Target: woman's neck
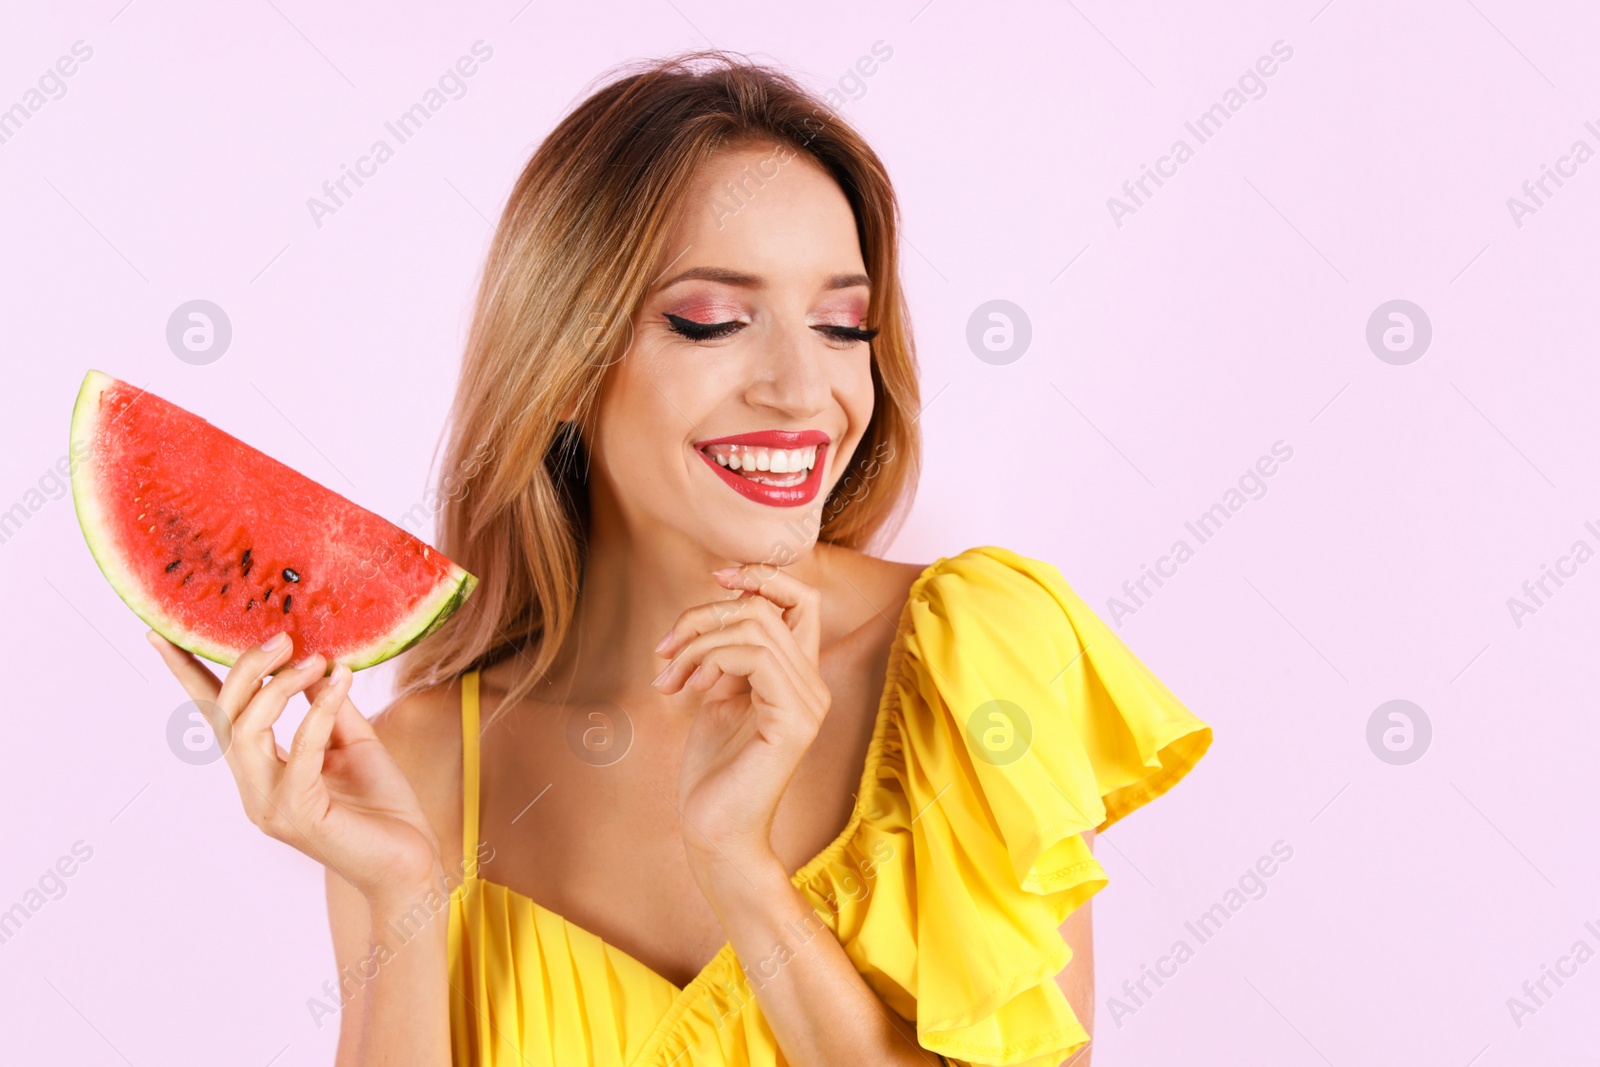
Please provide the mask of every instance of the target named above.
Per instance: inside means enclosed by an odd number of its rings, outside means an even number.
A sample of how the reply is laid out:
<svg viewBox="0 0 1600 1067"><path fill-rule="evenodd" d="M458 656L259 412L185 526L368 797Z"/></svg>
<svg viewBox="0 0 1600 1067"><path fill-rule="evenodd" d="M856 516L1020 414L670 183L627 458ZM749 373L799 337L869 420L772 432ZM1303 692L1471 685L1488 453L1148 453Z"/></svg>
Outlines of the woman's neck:
<svg viewBox="0 0 1600 1067"><path fill-rule="evenodd" d="M717 582L711 571L743 562L722 557L669 531L649 538L614 536L599 528L591 531L573 622L544 682L535 691L539 698L560 703L631 696L636 700L658 697L648 683L666 662L655 655L654 647L687 608L706 603L737 598L737 594ZM813 586L826 579L828 545L817 544L785 565L785 570Z"/></svg>

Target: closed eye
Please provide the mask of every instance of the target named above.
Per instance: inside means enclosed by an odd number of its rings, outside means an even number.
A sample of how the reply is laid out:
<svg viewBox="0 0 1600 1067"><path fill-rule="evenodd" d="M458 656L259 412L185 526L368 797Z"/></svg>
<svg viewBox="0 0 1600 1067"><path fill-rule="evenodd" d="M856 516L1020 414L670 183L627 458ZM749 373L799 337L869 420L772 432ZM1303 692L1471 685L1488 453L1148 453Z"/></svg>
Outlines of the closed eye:
<svg viewBox="0 0 1600 1067"><path fill-rule="evenodd" d="M874 328L868 329L857 327L831 325L829 326L818 326L814 328L841 340L850 341L872 341L879 333L881 328Z"/></svg>
<svg viewBox="0 0 1600 1067"><path fill-rule="evenodd" d="M664 313L669 329L693 341L707 341L730 335L748 324L735 320L717 323L703 323L669 313ZM879 334L880 328L866 328L832 325L812 327L836 340L848 342L871 341Z"/></svg>
<svg viewBox="0 0 1600 1067"><path fill-rule="evenodd" d="M686 338L697 341L711 340L729 335L746 325L736 320L717 323L702 323L669 313L664 313L670 329Z"/></svg>

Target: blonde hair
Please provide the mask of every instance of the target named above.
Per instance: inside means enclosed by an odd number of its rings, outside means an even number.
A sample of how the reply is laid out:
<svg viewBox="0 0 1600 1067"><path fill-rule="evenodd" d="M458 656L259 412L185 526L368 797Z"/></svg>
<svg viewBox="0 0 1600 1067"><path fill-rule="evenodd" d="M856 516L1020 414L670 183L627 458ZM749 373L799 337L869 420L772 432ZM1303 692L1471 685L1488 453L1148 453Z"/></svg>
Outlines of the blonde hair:
<svg viewBox="0 0 1600 1067"><path fill-rule="evenodd" d="M464 606L399 661L396 699L519 654L528 665L489 721L522 697L546 674L574 623L588 523L587 458L578 430L593 412L606 368L626 352L635 313L646 293L699 167L716 151L736 145L769 144L804 153L836 180L852 207L872 294L867 325L880 331L871 345L875 409L862 440L822 507L819 540L860 550L893 533L913 495L920 467L919 394L914 349L898 273L898 205L884 166L860 135L786 74L721 50L705 49L635 66L582 101L537 148L518 179L497 225L481 280L445 441L437 536L438 549L480 579Z"/></svg>

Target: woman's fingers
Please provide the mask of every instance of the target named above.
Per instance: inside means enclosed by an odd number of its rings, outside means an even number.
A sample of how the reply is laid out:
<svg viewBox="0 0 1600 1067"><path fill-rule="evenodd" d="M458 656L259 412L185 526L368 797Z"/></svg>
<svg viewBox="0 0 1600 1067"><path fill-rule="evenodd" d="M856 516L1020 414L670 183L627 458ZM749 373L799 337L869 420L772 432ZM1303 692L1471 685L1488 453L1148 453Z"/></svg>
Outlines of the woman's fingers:
<svg viewBox="0 0 1600 1067"><path fill-rule="evenodd" d="M776 568L763 564L749 564L711 572L719 583L740 593L737 597L695 606L683 612L657 648L658 655L671 656L679 646L696 635L724 627L741 618L756 615L770 621L774 639L791 639L800 653L815 664L820 650L820 594L816 589Z"/></svg>
<svg viewBox="0 0 1600 1067"><path fill-rule="evenodd" d="M756 619L769 634L774 646L791 650L796 659L806 661L815 666L819 657L820 625L816 623L817 613L805 591L816 592L796 580L784 576L786 582L768 582L768 590L783 595L784 604L769 598L766 594L740 588L737 597L695 606L682 613L657 648L657 655L671 657L688 641L699 635L726 628L745 618Z"/></svg>
<svg viewBox="0 0 1600 1067"><path fill-rule="evenodd" d="M349 697L350 684L346 684L344 696L336 708L332 731L329 743L331 748L343 747L361 741L378 740L377 734L370 722L356 707ZM316 678L306 691L307 698L315 702L331 682L331 677Z"/></svg>
<svg viewBox="0 0 1600 1067"><path fill-rule="evenodd" d="M353 672L340 663L312 699L310 707L294 737L281 783L284 796L298 800L310 796L320 781L326 749L350 686Z"/></svg>
<svg viewBox="0 0 1600 1067"><path fill-rule="evenodd" d="M768 635L771 641L795 646L795 637L784 621L781 608L757 594L742 593L736 598L699 605L685 610L675 622L656 650L658 655L669 658L675 656L688 642L701 635L727 629L747 620L756 622ZM796 653L802 654L797 646Z"/></svg>
<svg viewBox="0 0 1600 1067"><path fill-rule="evenodd" d="M765 630L748 618L735 625L693 638L654 684L665 695L687 688L707 692L727 673L746 679L754 697L773 708L793 708L819 722L832 701L830 693L813 664L801 661L770 641Z"/></svg>
<svg viewBox="0 0 1600 1067"><path fill-rule="evenodd" d="M819 702L802 692L788 673L773 650L765 646L742 644L716 646L705 653L693 684L696 689L710 689L725 673L747 678L756 697L757 727L771 741L797 744L802 748L807 747L815 737L827 710L827 700Z"/></svg>
<svg viewBox="0 0 1600 1067"><path fill-rule="evenodd" d="M162 657L164 663L202 714L209 725L225 756L231 746L231 723L217 702L222 683L211 670L201 664L195 655L169 641L154 630L149 630L145 636Z"/></svg>
<svg viewBox="0 0 1600 1067"><path fill-rule="evenodd" d="M677 691L693 671L704 664L706 655L711 649L736 644L759 646L773 652L794 687L816 688L805 684L805 676L817 674L814 665L807 666L793 646L793 636L778 622L748 616L696 635L684 644L653 684L660 693L671 693ZM774 638L773 626L782 637ZM696 684L696 688L710 688Z"/></svg>
<svg viewBox="0 0 1600 1067"><path fill-rule="evenodd" d="M215 674L201 664L193 654L175 645L152 629L147 631L146 638L161 656L164 663L193 701L214 703L222 684Z"/></svg>
<svg viewBox="0 0 1600 1067"><path fill-rule="evenodd" d="M781 609L783 622L793 631L800 646L814 659L820 646L820 591L778 567L757 563L713 571L713 577L728 588L739 589L763 597Z"/></svg>
<svg viewBox="0 0 1600 1067"><path fill-rule="evenodd" d="M818 670L820 643L820 591L776 567L762 564L748 564L712 572L720 584L740 592L737 598L695 606L682 613L659 644L656 653L671 660L652 685L666 695L678 691L693 677L693 688L706 692L726 673L742 674L764 702L774 707L801 706L819 721L831 698ZM730 652L713 659L712 651L738 646L757 651L737 654L734 659L745 663L753 653L773 665L764 671L725 670ZM782 686L775 688L774 672L784 680Z"/></svg>
<svg viewBox="0 0 1600 1067"><path fill-rule="evenodd" d="M257 764L257 769L281 770L282 763L273 728L293 695L305 689L314 679L321 677L325 662L320 655L314 654L300 665L278 671L267 684L259 689L233 721L233 744L245 760Z"/></svg>
<svg viewBox="0 0 1600 1067"><path fill-rule="evenodd" d="M321 699L311 698L311 705L288 750L277 743L273 728L291 697L323 678L325 660L315 653L294 668L280 669L249 703L235 722L234 766L244 804L254 823L265 832L303 851L317 849L308 830L326 810L326 803L316 803L332 715L348 693L349 668L338 668L343 680L339 688L320 687Z"/></svg>
<svg viewBox="0 0 1600 1067"><path fill-rule="evenodd" d="M217 736L224 738L225 755L231 751L235 724L251 706L257 695L269 690L279 677L292 686L280 705L275 698L259 708L268 715L267 726L276 722L293 691L305 691L308 701L315 702L329 686L332 678L321 673L326 663L317 655L315 669L288 671L278 668L291 644L267 653L259 647L242 654L225 679L220 679L193 654L169 641L152 629L145 635L190 698L200 705ZM334 712L330 742L333 748L377 738L376 731L349 699L351 677L346 677L342 695ZM277 743L275 737L269 742L260 739L260 750L281 764L288 760L290 752ZM295 676L310 674L309 686L293 685ZM264 688L261 683L267 672L276 669L278 674ZM223 723L214 722L214 710L227 713ZM253 713L246 730L259 727ZM223 695L229 679L234 681L233 688ZM235 701L235 693L244 699Z"/></svg>
<svg viewBox="0 0 1600 1067"><path fill-rule="evenodd" d="M241 654L224 678L221 690L215 700L234 723L261 687L262 680L272 671L278 668L292 653L292 643L286 634L280 634L266 642Z"/></svg>

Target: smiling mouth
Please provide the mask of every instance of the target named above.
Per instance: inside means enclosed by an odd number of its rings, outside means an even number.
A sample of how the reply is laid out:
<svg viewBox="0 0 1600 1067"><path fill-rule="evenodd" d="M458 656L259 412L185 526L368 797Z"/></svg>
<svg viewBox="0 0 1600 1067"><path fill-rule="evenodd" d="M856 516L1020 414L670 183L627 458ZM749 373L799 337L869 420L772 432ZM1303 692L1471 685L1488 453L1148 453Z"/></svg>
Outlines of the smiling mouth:
<svg viewBox="0 0 1600 1067"><path fill-rule="evenodd" d="M822 431L812 430L765 430L700 441L694 447L703 461L723 483L750 501L771 507L793 507L806 504L815 499L820 491L832 437Z"/></svg>
<svg viewBox="0 0 1600 1067"><path fill-rule="evenodd" d="M723 468L759 484L777 487L796 487L806 480L817 463L818 445L790 449L774 448L741 444L714 444L703 447L699 450Z"/></svg>

